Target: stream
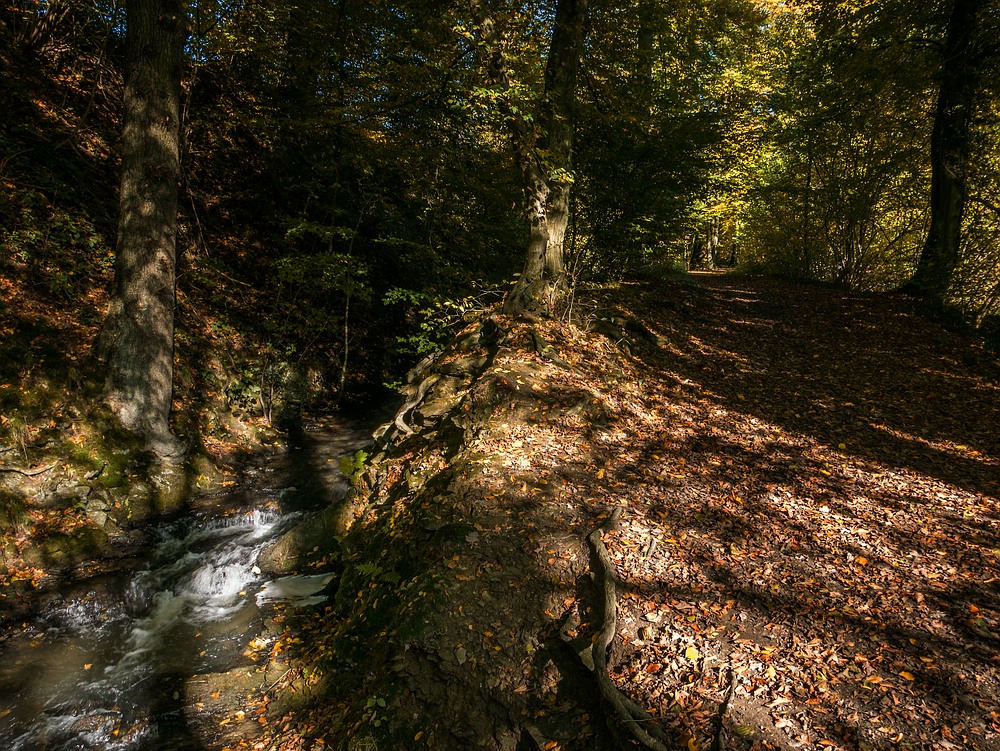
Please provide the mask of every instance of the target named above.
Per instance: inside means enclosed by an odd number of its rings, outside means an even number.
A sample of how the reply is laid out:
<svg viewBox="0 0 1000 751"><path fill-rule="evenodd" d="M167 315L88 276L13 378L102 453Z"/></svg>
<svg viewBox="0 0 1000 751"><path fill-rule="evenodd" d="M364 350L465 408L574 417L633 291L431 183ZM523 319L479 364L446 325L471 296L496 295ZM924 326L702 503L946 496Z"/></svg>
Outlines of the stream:
<svg viewBox="0 0 1000 751"><path fill-rule="evenodd" d="M328 417L312 422L298 435L290 436L288 450L264 467L248 471L252 477L232 492L199 501L193 514L149 528L145 553L127 569L71 585L0 649L0 748L16 751L83 751L91 749L185 751L203 748L185 722L184 683L194 675L225 672L248 662L243 653L249 641L259 634L276 604L308 606L324 599L318 594L333 577L323 574L275 579L262 574L256 564L259 553L306 514L342 496L347 490L337 459L370 442L370 432L342 417Z"/></svg>

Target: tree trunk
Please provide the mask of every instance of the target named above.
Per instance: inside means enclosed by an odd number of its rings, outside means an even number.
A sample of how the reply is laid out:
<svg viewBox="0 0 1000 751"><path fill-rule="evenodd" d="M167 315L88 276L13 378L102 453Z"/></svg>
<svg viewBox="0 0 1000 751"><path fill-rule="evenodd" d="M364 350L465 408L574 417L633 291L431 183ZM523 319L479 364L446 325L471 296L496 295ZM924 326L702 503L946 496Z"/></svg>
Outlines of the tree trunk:
<svg viewBox="0 0 1000 751"><path fill-rule="evenodd" d="M970 146L970 128L978 85L979 73L975 52L978 17L984 0L954 0L946 34L945 52L931 141L932 182L931 187L931 222L915 275L901 290L922 298L937 307L943 306L959 256L962 220L966 198L966 180Z"/></svg>
<svg viewBox="0 0 1000 751"><path fill-rule="evenodd" d="M721 223L718 216L709 218L708 231L708 259L709 269L715 270L719 264L719 260L718 256L720 240L720 229Z"/></svg>
<svg viewBox="0 0 1000 751"><path fill-rule="evenodd" d="M102 333L101 347L107 363L106 399L124 426L144 439L148 448L163 456L179 454L179 444L169 431L172 397L177 203L180 171L179 156L180 71L182 56L184 8L183 0L132 0L127 3L127 63L119 224L113 293Z"/></svg>
<svg viewBox="0 0 1000 751"><path fill-rule="evenodd" d="M555 312L564 297L568 283L564 261L564 243L570 216L570 198L572 183L572 155L575 125L576 78L583 49L588 0L559 0L545 72L545 96L541 120L544 131L539 145L534 144L530 128L520 119L515 123L514 136L525 185L526 206L530 228L530 233L523 272L504 302L504 312L516 314L539 309Z"/></svg>
<svg viewBox="0 0 1000 751"><path fill-rule="evenodd" d="M639 0L638 9L639 28L638 33L638 52L639 74L647 87L652 85L655 54L655 48L656 34L655 27L657 15L653 0Z"/></svg>

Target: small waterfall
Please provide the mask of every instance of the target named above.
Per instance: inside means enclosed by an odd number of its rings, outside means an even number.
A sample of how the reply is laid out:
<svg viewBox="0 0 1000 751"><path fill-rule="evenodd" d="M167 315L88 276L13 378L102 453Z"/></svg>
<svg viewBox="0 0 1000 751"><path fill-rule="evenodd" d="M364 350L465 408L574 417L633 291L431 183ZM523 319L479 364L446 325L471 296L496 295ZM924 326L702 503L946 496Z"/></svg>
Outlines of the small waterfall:
<svg viewBox="0 0 1000 751"><path fill-rule="evenodd" d="M370 427L334 415L314 418L299 434L289 435L289 449L265 467L245 472L258 481L219 500L219 510L234 505L255 510L216 518L190 517L149 529L154 544L136 570L104 575L87 583L87 588L48 612L0 646L0 751L200 751L203 747L186 724L183 690L187 679L196 674L227 670L245 664L242 653L248 641L260 633L264 612L278 601L300 606L319 601L330 577L326 574L266 581L255 565L261 548L296 522L300 515L275 511L317 509L343 495L348 485L338 469L338 458L370 443Z"/></svg>
<svg viewBox="0 0 1000 751"><path fill-rule="evenodd" d="M216 663L237 655L245 635L228 632L225 625L239 615L241 624L257 617L256 608L273 597L256 598L265 583L255 563L265 544L295 521L298 514L281 515L273 511L261 510L218 519L189 519L159 527L148 564L108 588L119 595L89 593L47 614L43 626L31 639L17 639L6 648L0 660L0 695L18 695L18 703L0 716L0 747L14 751L81 751L91 749L131 751L172 747L160 736L157 708L163 706L164 687L173 677L227 667Z"/></svg>

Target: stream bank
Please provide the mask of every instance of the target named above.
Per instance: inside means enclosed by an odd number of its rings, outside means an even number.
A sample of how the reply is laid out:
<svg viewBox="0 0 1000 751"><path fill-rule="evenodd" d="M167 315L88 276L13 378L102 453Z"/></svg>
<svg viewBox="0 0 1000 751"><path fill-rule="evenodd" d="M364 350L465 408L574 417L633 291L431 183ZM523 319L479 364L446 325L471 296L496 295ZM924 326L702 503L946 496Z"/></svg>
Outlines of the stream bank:
<svg viewBox="0 0 1000 751"><path fill-rule="evenodd" d="M370 442L370 429L335 415L315 418L289 434L285 449L244 467L229 488L185 500L186 513L135 529L117 555L96 560L48 580L35 596L30 617L9 628L0 655L0 745L14 750L98 749L191 751L223 746L232 733L245 739L261 725L233 722L234 706L242 707L280 676L277 648L283 632L284 610L317 601L309 598L330 581L331 574L280 578L257 565L260 552L298 521L342 498L348 486L339 466L341 457ZM308 551L296 561L304 567L312 560L314 573L328 569L334 551Z"/></svg>
<svg viewBox="0 0 1000 751"><path fill-rule="evenodd" d="M377 449L354 473L350 501L327 515L326 529L340 540L342 569L331 604L295 618L292 628L304 645L291 660L294 693L302 688L301 676L310 675L311 695L294 699L279 724L287 730L266 735L260 747L288 749L518 749L527 748L598 749L619 747L618 730L605 721L596 681L580 655L599 626L586 537L610 514L610 507L574 490L598 458L577 453L575 443L599 427L631 394L623 357L604 335L543 323L531 325L488 316L461 333L454 348L411 371L402 409L376 433ZM279 684L276 695L292 698Z"/></svg>
<svg viewBox="0 0 1000 751"><path fill-rule="evenodd" d="M451 350L413 371L402 410L380 432L378 448L356 471L350 502L327 517L328 533L341 538L334 599L287 620L288 672L271 689L266 732L251 745L279 751L430 749L520 750L725 747L737 751L900 748L940 751L1000 748L1000 677L995 660L1000 608L996 577L1000 363L982 347L916 315L911 300L773 281L705 275L578 294L579 325L486 318L464 330ZM609 636L606 684L586 659L597 636Z"/></svg>

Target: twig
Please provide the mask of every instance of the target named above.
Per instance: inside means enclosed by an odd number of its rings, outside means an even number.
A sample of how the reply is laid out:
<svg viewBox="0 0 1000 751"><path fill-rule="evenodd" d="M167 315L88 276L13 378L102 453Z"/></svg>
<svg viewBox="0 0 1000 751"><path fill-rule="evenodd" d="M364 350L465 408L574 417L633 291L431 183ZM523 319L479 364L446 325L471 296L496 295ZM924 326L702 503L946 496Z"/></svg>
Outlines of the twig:
<svg viewBox="0 0 1000 751"><path fill-rule="evenodd" d="M655 551L657 547L658 543L657 537L655 535L651 535L647 548L643 556L643 560L648 560L652 556Z"/></svg>
<svg viewBox="0 0 1000 751"><path fill-rule="evenodd" d="M289 674L294 668L290 667L280 676L272 683L264 688L263 691L265 694L269 692Z"/></svg>
<svg viewBox="0 0 1000 751"><path fill-rule="evenodd" d="M46 467L29 470L14 467L0 466L0 472L11 472L30 477L36 476L49 471L56 467L60 463L57 461Z"/></svg>

